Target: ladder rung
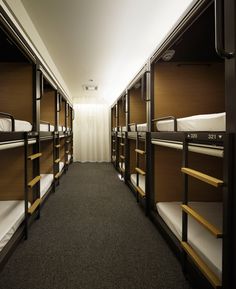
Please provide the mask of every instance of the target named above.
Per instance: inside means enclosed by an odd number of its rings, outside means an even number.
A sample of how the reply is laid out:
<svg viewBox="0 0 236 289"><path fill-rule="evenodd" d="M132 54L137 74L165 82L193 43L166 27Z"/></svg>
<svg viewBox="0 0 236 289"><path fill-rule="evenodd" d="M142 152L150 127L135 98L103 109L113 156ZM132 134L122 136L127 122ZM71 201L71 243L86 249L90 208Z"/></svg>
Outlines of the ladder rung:
<svg viewBox="0 0 236 289"><path fill-rule="evenodd" d="M120 143L121 146L125 146L125 144L124 143Z"/></svg>
<svg viewBox="0 0 236 289"><path fill-rule="evenodd" d="M116 150L114 149L111 151L116 152Z"/></svg>
<svg viewBox="0 0 236 289"><path fill-rule="evenodd" d="M136 167L135 170L136 172L144 176L145 174L146 176L146 172L141 169Z"/></svg>
<svg viewBox="0 0 236 289"><path fill-rule="evenodd" d="M55 179L57 179L61 176L61 172L59 172L55 175Z"/></svg>
<svg viewBox="0 0 236 289"><path fill-rule="evenodd" d="M187 242L181 242L181 244L183 248L186 252L192 259L195 264L197 265L200 270L213 286L215 288L220 288L222 287L220 279L216 276L206 264L198 255L193 249Z"/></svg>
<svg viewBox="0 0 236 289"><path fill-rule="evenodd" d="M70 143L72 141L67 140L66 143Z"/></svg>
<svg viewBox="0 0 236 289"><path fill-rule="evenodd" d="M125 169L124 168L120 168L120 171L124 173L125 171Z"/></svg>
<svg viewBox="0 0 236 289"><path fill-rule="evenodd" d="M218 187L223 186L224 182L221 180L205 174L195 170L188 168L183 167L181 170L182 172L200 180L209 184L215 187Z"/></svg>
<svg viewBox="0 0 236 289"><path fill-rule="evenodd" d="M69 154L70 151L68 150L64 153Z"/></svg>
<svg viewBox="0 0 236 289"><path fill-rule="evenodd" d="M135 152L143 155L147 152L144 151L139 149L135 149Z"/></svg>
<svg viewBox="0 0 236 289"><path fill-rule="evenodd" d="M59 144L54 146L56 147L54 148L60 148L61 145Z"/></svg>
<svg viewBox="0 0 236 289"><path fill-rule="evenodd" d="M38 153L28 156L28 159L32 161L33 160L42 156L42 153Z"/></svg>
<svg viewBox="0 0 236 289"><path fill-rule="evenodd" d="M32 215L36 209L37 209L41 202L41 200L39 197L28 210L28 213Z"/></svg>
<svg viewBox="0 0 236 289"><path fill-rule="evenodd" d="M136 186L136 187L137 192L142 196L140 197L145 197L146 194L145 193L139 186Z"/></svg>
<svg viewBox="0 0 236 289"><path fill-rule="evenodd" d="M181 205L182 209L188 214L190 215L197 221L202 225L211 233L217 238L222 238L223 234L215 226L211 224L205 219L190 207L186 205Z"/></svg>
<svg viewBox="0 0 236 289"><path fill-rule="evenodd" d="M114 140L111 142L115 143L115 140Z"/></svg>
<svg viewBox="0 0 236 289"><path fill-rule="evenodd" d="M53 162L58 163L60 162L60 158L57 159Z"/></svg>
<svg viewBox="0 0 236 289"><path fill-rule="evenodd" d="M31 180L28 184L28 187L32 188L33 187L40 181L41 177L42 176L36 176L35 178Z"/></svg>
<svg viewBox="0 0 236 289"><path fill-rule="evenodd" d="M125 156L124 155L120 155L120 156L121 159L125 159Z"/></svg>

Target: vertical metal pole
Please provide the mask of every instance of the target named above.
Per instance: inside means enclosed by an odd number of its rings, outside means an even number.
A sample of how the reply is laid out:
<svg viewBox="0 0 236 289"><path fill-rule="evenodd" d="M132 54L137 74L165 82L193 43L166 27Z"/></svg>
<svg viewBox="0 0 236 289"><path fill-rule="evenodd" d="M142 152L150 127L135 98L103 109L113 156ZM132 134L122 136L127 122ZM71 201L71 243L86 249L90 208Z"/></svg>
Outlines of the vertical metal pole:
<svg viewBox="0 0 236 289"><path fill-rule="evenodd" d="M24 226L25 234L25 239L29 238L28 237L28 163L27 165L28 159L28 134L26 131L24 134L24 189L25 207L25 228Z"/></svg>
<svg viewBox="0 0 236 289"><path fill-rule="evenodd" d="M182 240L183 242L187 242L188 236L188 216L186 212L182 211ZM188 167L188 143L185 135L183 143L183 167ZM188 203L188 175L186 174L185 173L183 177L184 183L184 189L183 200L183 204L187 205ZM184 273L186 273L187 269L186 265L187 261L187 255L185 251L183 249L182 251L182 268Z"/></svg>

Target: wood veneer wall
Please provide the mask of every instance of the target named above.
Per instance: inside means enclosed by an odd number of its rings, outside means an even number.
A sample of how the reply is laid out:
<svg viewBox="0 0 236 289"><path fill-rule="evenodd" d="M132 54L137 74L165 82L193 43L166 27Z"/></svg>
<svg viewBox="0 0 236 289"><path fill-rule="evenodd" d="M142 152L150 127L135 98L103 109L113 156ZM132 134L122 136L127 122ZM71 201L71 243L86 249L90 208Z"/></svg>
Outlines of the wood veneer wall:
<svg viewBox="0 0 236 289"><path fill-rule="evenodd" d="M147 122L146 111L146 101L141 98L141 88L135 89L136 88L132 88L129 92L129 111L130 113L129 118L129 123L134 123L138 124L145 123Z"/></svg>
<svg viewBox="0 0 236 289"><path fill-rule="evenodd" d="M53 174L53 140L45 140L47 141L43 141L40 143L42 155L40 159L40 170L42 174Z"/></svg>
<svg viewBox="0 0 236 289"><path fill-rule="evenodd" d="M182 162L182 151L158 146L154 146L154 184L155 202L160 202L183 201L184 186L183 175L181 172ZM223 169L222 159L220 158L189 152L189 167L217 178L222 179ZM194 201L218 201L222 200L222 189L213 187L189 176L189 200Z"/></svg>
<svg viewBox="0 0 236 289"><path fill-rule="evenodd" d="M63 100L62 99L61 105L61 109L59 115L59 124L60 126L64 126L65 128L66 122L66 113L65 115L66 109L66 102Z"/></svg>
<svg viewBox="0 0 236 289"><path fill-rule="evenodd" d="M14 118L27 121L33 124L33 65L25 63L2 63L1 61L0 66L0 111L12 114Z"/></svg>
<svg viewBox="0 0 236 289"><path fill-rule="evenodd" d="M126 118L125 107L125 103L122 102L122 100L121 98L118 102L118 126L125 126L126 124Z"/></svg>
<svg viewBox="0 0 236 289"><path fill-rule="evenodd" d="M184 117L199 114L216 113L225 111L224 82L224 63L175 63L171 62L169 63L156 63L154 69L154 118L157 118L167 116Z"/></svg>
<svg viewBox="0 0 236 289"><path fill-rule="evenodd" d="M45 91L44 92L42 98L40 102L40 118L43 122L44 121L50 122L50 124L55 126L56 124L56 91L52 90L47 90Z"/></svg>

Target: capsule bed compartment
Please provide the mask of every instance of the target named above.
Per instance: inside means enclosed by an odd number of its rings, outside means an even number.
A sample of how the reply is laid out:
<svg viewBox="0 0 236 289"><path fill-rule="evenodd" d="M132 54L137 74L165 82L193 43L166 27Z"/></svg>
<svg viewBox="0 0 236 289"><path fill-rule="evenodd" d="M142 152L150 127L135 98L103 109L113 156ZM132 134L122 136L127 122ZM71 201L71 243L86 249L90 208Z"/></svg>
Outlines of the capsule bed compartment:
<svg viewBox="0 0 236 289"><path fill-rule="evenodd" d="M59 124L58 131L65 131L66 129L66 102L62 97L60 100L59 118Z"/></svg>
<svg viewBox="0 0 236 289"><path fill-rule="evenodd" d="M177 150L165 147L154 146L154 205L153 210L157 211L176 238L180 241L182 240L182 210L181 206L183 198L184 187L183 176L181 172L182 160L182 151ZM189 201L188 205L217 228L222 231L223 216L222 215L222 189L213 187L194 178L189 177ZM188 216L188 242L197 253L218 278L221 279L222 265L222 239L217 239L206 229L190 216ZM222 179L223 166L221 158L198 154L189 152L189 167L220 179Z"/></svg>
<svg viewBox="0 0 236 289"><path fill-rule="evenodd" d="M118 100L117 104L118 102L118 127L119 127L121 131L127 131L126 124L126 115L125 111L126 107L126 100L125 96L123 96Z"/></svg>
<svg viewBox="0 0 236 289"><path fill-rule="evenodd" d="M0 252L12 237L22 223L24 219L25 213L25 205L24 182L25 178L24 169L24 147L19 147L6 150L0 150L0 157L1 160L0 165L1 174L0 183ZM32 165L29 160L28 167L28 182L32 180L33 176L32 171ZM32 204L34 199L35 199L34 192L29 190L28 208ZM29 154L32 153L32 147L30 144L29 149Z"/></svg>
<svg viewBox="0 0 236 289"><path fill-rule="evenodd" d="M129 157L130 176L130 180L134 187L136 188L137 186L137 173L135 169L136 167L136 151L135 153L136 145L136 141L134 140L129 139L129 153L130 159ZM145 181L146 183L145 175L138 174L138 188L139 186L144 193L145 193ZM146 169L146 165L145 158L141 157L139 159L139 168L143 170L145 173ZM139 144L139 149L144 150L145 150L145 146L144 142L140 141Z"/></svg>
<svg viewBox="0 0 236 289"><path fill-rule="evenodd" d="M56 126L56 91L47 80L43 78L43 93L40 102L40 131L54 131Z"/></svg>
<svg viewBox="0 0 236 289"><path fill-rule="evenodd" d="M129 117L130 131L146 131L147 129L147 122L146 124L147 119L146 112L146 102L143 98L142 93L141 84L137 85L134 85L129 91Z"/></svg>

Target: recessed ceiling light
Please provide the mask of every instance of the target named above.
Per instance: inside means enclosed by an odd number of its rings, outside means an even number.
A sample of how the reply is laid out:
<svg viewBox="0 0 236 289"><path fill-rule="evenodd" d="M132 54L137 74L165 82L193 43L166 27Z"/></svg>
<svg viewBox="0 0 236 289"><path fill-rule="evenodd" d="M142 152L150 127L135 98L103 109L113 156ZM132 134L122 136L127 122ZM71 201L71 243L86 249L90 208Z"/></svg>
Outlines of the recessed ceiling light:
<svg viewBox="0 0 236 289"><path fill-rule="evenodd" d="M94 85L85 85L83 86L84 90L89 91L94 91L98 90L98 86Z"/></svg>

